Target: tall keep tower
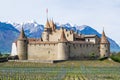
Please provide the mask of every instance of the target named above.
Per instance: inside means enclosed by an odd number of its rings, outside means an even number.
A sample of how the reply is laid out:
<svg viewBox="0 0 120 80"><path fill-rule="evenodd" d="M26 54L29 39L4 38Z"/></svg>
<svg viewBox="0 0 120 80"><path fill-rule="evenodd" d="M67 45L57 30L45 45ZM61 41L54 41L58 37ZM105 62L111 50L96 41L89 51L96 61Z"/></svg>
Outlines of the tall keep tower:
<svg viewBox="0 0 120 80"><path fill-rule="evenodd" d="M109 41L108 41L106 36L104 30L103 31L100 43L100 56L101 58L105 57L109 57L110 53L110 45Z"/></svg>
<svg viewBox="0 0 120 80"><path fill-rule="evenodd" d="M46 24L44 28L44 32L42 34L43 41L49 41L49 38L50 28L51 30L50 25L48 19L47 20Z"/></svg>
<svg viewBox="0 0 120 80"><path fill-rule="evenodd" d="M57 59L60 60L67 60L69 55L69 49L68 44L69 46L68 41L65 36L64 30L62 28L61 35L58 45L58 55Z"/></svg>
<svg viewBox="0 0 120 80"><path fill-rule="evenodd" d="M27 60L27 42L28 44L27 37L25 35L23 28L22 29L20 35L17 41L17 50L18 58L21 60Z"/></svg>

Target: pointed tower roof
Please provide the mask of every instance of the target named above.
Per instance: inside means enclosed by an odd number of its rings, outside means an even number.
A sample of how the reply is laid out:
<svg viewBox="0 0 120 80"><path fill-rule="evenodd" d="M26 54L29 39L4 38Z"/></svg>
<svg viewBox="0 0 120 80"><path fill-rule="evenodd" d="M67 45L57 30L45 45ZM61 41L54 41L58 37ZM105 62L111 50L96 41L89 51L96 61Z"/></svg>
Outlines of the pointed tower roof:
<svg viewBox="0 0 120 80"><path fill-rule="evenodd" d="M54 32L56 28L55 29L55 25L53 19L51 20L50 20L49 24L50 22L50 26Z"/></svg>
<svg viewBox="0 0 120 80"><path fill-rule="evenodd" d="M50 26L50 24L48 18L45 26L47 28L51 27Z"/></svg>
<svg viewBox="0 0 120 80"><path fill-rule="evenodd" d="M60 40L62 42L67 42L69 40L67 40L63 29L62 28Z"/></svg>
<svg viewBox="0 0 120 80"><path fill-rule="evenodd" d="M22 29L19 36L19 39L26 39L27 37L25 35L23 27L22 28Z"/></svg>
<svg viewBox="0 0 120 80"><path fill-rule="evenodd" d="M108 41L104 31L103 29L101 40L100 44L101 43L109 43L109 41Z"/></svg>

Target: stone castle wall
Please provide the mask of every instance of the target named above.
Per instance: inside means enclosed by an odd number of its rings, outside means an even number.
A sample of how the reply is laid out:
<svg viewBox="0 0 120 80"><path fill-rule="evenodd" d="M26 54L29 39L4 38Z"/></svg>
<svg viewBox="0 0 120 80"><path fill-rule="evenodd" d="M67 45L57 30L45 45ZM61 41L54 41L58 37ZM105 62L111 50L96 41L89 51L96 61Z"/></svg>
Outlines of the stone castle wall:
<svg viewBox="0 0 120 80"><path fill-rule="evenodd" d="M92 44L76 43L53 43L55 44L51 43L47 44L49 43L45 44L28 44L28 60L66 60L70 58L73 59L82 59L89 58L93 55L97 57L99 56L99 44Z"/></svg>
<svg viewBox="0 0 120 80"><path fill-rule="evenodd" d="M70 44L70 58L74 59L72 58L77 59L82 59L89 58L93 55L97 57L99 56L99 45L97 44L86 44L82 43L84 44L78 43L74 44Z"/></svg>
<svg viewBox="0 0 120 80"><path fill-rule="evenodd" d="M52 44L28 44L28 60L56 60L57 56L58 47L57 49L58 44L56 43Z"/></svg>

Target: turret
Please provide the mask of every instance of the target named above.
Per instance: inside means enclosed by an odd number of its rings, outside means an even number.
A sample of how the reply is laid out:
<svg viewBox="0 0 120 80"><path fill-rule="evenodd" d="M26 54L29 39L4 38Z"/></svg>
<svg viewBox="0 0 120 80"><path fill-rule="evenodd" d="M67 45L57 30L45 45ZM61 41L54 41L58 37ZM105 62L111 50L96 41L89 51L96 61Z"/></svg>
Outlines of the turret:
<svg viewBox="0 0 120 80"><path fill-rule="evenodd" d="M49 40L50 28L51 30L50 25L48 19L47 20L46 25L45 25L43 34L42 35L43 41L49 41Z"/></svg>
<svg viewBox="0 0 120 80"><path fill-rule="evenodd" d="M109 41L108 41L106 36L104 30L103 31L100 43L100 56L101 58L108 57L109 57L110 53L110 45Z"/></svg>
<svg viewBox="0 0 120 80"><path fill-rule="evenodd" d="M52 29L52 31L55 31L56 29L56 27L53 21L54 20L50 20L50 26Z"/></svg>
<svg viewBox="0 0 120 80"><path fill-rule="evenodd" d="M67 41L63 28L61 31L61 36L59 40L58 47L58 60L67 60L69 55L69 51L68 47L69 49L68 44L68 39Z"/></svg>
<svg viewBox="0 0 120 80"><path fill-rule="evenodd" d="M25 35L23 28L22 29L20 35L17 41L17 50L18 58L21 60L27 60L27 45L28 41L27 43L27 37Z"/></svg>

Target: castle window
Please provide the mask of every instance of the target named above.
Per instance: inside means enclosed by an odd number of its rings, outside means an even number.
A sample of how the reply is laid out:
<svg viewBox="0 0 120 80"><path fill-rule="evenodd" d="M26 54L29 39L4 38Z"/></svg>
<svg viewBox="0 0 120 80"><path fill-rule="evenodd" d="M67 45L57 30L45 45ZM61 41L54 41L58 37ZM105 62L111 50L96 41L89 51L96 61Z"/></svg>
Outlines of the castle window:
<svg viewBox="0 0 120 80"><path fill-rule="evenodd" d="M90 42L90 39L88 39L88 42Z"/></svg>
<svg viewBox="0 0 120 80"><path fill-rule="evenodd" d="M106 52L108 52L107 49Z"/></svg>
<svg viewBox="0 0 120 80"><path fill-rule="evenodd" d="M104 56L105 58L105 53Z"/></svg>
<svg viewBox="0 0 120 80"><path fill-rule="evenodd" d="M89 43L88 46L89 47L90 47Z"/></svg>
<svg viewBox="0 0 120 80"><path fill-rule="evenodd" d="M81 43L80 46L81 48Z"/></svg>
<svg viewBox="0 0 120 80"><path fill-rule="evenodd" d="M69 37L69 34L67 34L67 37Z"/></svg>
<svg viewBox="0 0 120 80"><path fill-rule="evenodd" d="M48 51L48 54L50 54L50 51Z"/></svg>
<svg viewBox="0 0 120 80"><path fill-rule="evenodd" d="M75 49L76 49L75 45L74 48Z"/></svg>
<svg viewBox="0 0 120 80"><path fill-rule="evenodd" d="M86 47L88 47L88 44L86 44Z"/></svg>
<svg viewBox="0 0 120 80"><path fill-rule="evenodd" d="M66 44L67 46L67 43Z"/></svg>
<svg viewBox="0 0 120 80"><path fill-rule="evenodd" d="M107 44L105 44L105 47L107 47Z"/></svg>
<svg viewBox="0 0 120 80"><path fill-rule="evenodd" d="M70 45L69 48L70 50Z"/></svg>

